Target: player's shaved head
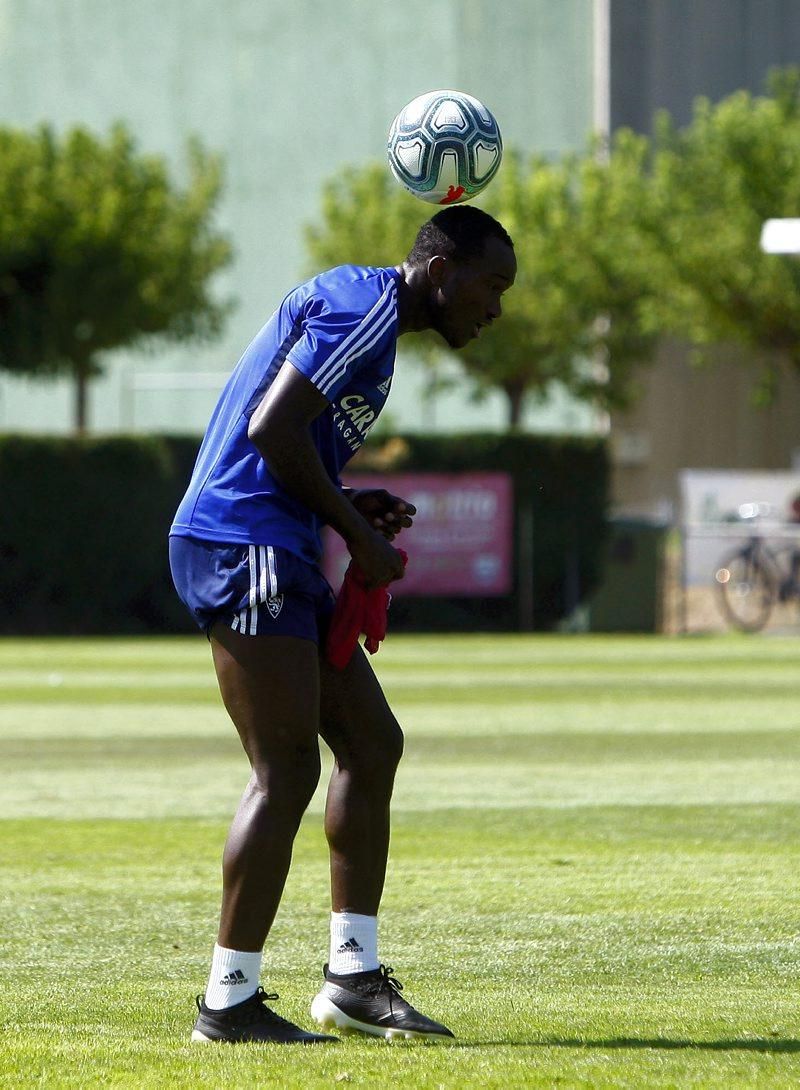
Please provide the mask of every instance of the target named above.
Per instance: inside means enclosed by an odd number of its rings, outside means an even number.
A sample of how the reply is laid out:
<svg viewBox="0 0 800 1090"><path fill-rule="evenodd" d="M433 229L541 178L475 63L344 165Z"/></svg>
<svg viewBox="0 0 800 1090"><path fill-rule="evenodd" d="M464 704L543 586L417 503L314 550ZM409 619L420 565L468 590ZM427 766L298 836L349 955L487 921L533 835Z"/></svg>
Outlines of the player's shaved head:
<svg viewBox="0 0 800 1090"><path fill-rule="evenodd" d="M407 260L410 265L426 264L433 256L441 255L457 261L468 261L483 254L489 238L497 238L513 250L513 242L504 227L490 215L479 208L469 205L460 205L446 208L439 212L420 228Z"/></svg>

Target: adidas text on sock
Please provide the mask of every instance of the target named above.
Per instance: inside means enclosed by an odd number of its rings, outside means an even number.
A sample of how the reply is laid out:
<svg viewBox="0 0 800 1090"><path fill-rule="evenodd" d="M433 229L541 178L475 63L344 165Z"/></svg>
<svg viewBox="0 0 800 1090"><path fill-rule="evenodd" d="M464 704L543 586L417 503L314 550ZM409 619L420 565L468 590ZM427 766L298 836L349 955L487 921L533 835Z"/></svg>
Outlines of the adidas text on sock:
<svg viewBox="0 0 800 1090"><path fill-rule="evenodd" d="M331 914L329 968L330 972L339 975L375 970L380 966L377 953L377 917L346 912Z"/></svg>
<svg viewBox="0 0 800 1090"><path fill-rule="evenodd" d="M234 1006L253 995L258 989L262 957L262 952L247 952L231 950L215 944L210 975L204 1001L207 1007L214 1010L222 1010Z"/></svg>

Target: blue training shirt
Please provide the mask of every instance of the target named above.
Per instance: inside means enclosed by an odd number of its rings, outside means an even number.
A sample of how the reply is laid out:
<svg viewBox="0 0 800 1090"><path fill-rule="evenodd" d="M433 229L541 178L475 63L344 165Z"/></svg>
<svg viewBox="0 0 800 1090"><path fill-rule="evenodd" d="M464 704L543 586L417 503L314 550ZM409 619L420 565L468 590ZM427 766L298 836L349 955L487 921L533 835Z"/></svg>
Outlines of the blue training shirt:
<svg viewBox="0 0 800 1090"><path fill-rule="evenodd" d="M199 451L190 484L174 518L170 534L220 542L281 546L310 561L319 560L321 520L287 493L275 479L247 433L249 421L284 362L288 361L317 387L330 404L311 424L312 438L322 462L333 481L339 483L341 469L362 444L386 400L393 375L398 330L397 283L399 275L396 269L344 265L323 273L293 290L249 345L223 389Z"/></svg>

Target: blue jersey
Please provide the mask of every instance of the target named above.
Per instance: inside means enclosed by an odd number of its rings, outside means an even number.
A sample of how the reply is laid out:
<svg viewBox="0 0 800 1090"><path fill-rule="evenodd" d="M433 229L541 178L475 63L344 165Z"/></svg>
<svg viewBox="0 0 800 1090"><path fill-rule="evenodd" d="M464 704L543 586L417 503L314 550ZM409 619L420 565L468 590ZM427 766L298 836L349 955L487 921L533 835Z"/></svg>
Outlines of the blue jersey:
<svg viewBox="0 0 800 1090"><path fill-rule="evenodd" d="M327 399L330 405L311 424L311 435L322 462L332 480L338 484L342 467L358 450L386 401L393 373L397 338L397 270L390 268L342 266L316 276L290 293L245 351L222 392L201 446L189 486L177 512L170 533L202 540L280 546L314 562L321 556L320 519L288 494L275 479L247 434L249 421L285 360L309 379Z"/></svg>

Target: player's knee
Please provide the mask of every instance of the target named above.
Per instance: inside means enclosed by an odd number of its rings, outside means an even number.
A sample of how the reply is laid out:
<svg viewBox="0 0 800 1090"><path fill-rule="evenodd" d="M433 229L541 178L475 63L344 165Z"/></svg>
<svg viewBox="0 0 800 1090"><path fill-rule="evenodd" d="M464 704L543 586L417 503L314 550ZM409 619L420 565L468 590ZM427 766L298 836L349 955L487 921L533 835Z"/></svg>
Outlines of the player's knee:
<svg viewBox="0 0 800 1090"><path fill-rule="evenodd" d="M403 755L404 749L404 734L397 720L392 717L384 732L382 749L384 750L386 761L390 764L393 771L396 769Z"/></svg>
<svg viewBox="0 0 800 1090"><path fill-rule="evenodd" d="M353 720L346 723L329 722L324 725L323 736L330 747L340 768L348 771L350 775L360 777L372 786L385 779L391 781L403 753L404 743L403 731L391 712L387 709L385 715L371 716L363 721Z"/></svg>
<svg viewBox="0 0 800 1090"><path fill-rule="evenodd" d="M373 728L356 758L356 763L362 767L366 777L375 782L383 778L391 782L403 754L404 746L404 735L399 723L391 716L379 725L373 723Z"/></svg>
<svg viewBox="0 0 800 1090"><path fill-rule="evenodd" d="M317 787L321 771L319 751L317 747L301 745L278 758L254 760L252 768L252 785L270 807L301 814L305 811Z"/></svg>

